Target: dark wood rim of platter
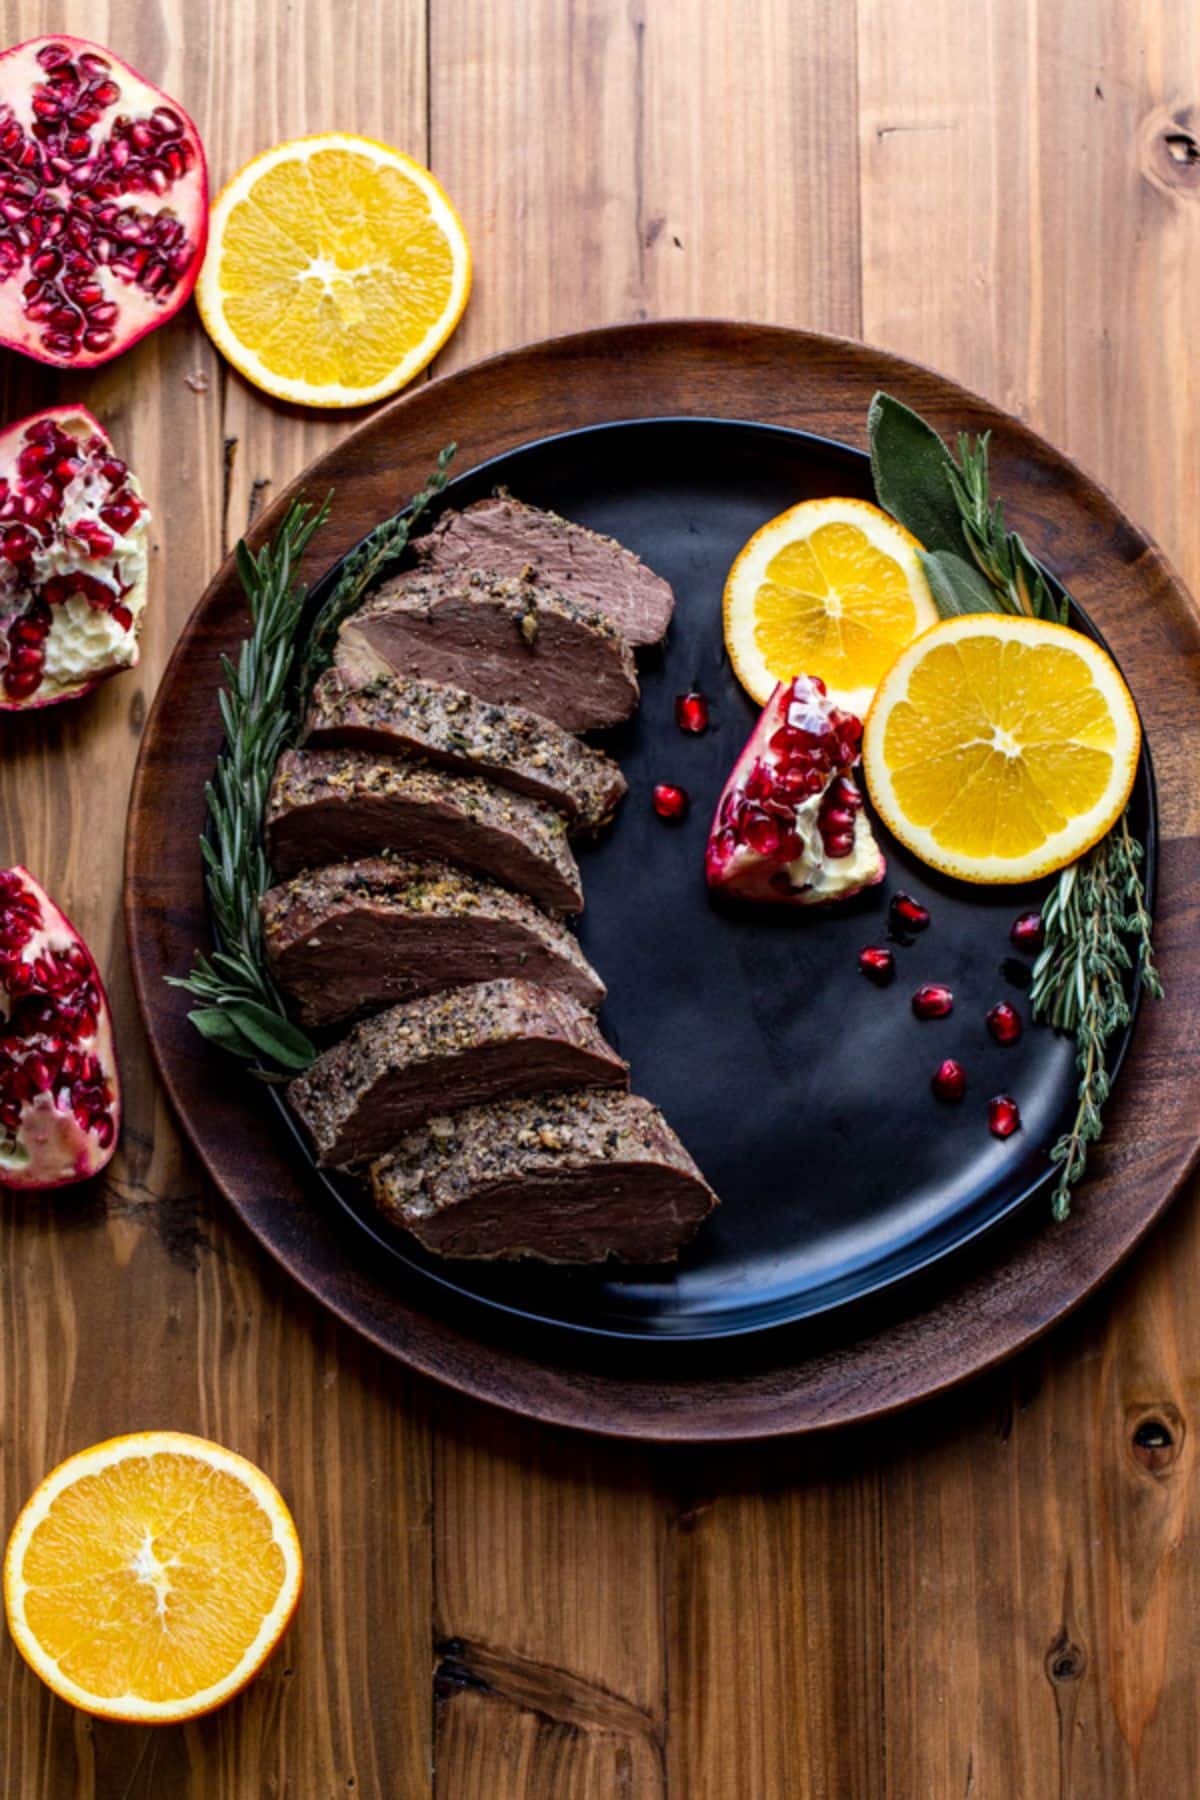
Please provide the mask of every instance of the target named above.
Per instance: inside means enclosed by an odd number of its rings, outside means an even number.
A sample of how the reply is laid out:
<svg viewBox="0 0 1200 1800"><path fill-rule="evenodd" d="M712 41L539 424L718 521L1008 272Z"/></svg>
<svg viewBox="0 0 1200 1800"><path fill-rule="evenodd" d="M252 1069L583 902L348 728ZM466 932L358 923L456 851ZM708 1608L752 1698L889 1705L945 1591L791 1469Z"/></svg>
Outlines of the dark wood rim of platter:
<svg viewBox="0 0 1200 1800"><path fill-rule="evenodd" d="M883 386L922 412L944 435L991 430L994 483L1015 523L1097 622L1135 691L1157 767L1160 838L1156 938L1169 999L1145 1006L1109 1111L1104 1146L1065 1226L1034 1219L989 1238L975 1259L946 1266L935 1281L816 1331L794 1326L721 1347L719 1356L595 1357L561 1338L495 1337L495 1323L431 1310L398 1288L395 1268L375 1269L361 1236L317 1202L289 1140L251 1081L201 1041L187 1021L188 998L164 979L184 971L209 937L197 843L204 819L204 786L219 753L218 653L234 651L247 621L232 557L221 567L182 632L146 724L132 789L126 851L125 914L135 986L154 1056L169 1097L208 1174L257 1238L306 1290L382 1349L451 1387L536 1419L618 1436L677 1442L767 1438L882 1417L982 1372L1034 1340L1097 1289L1149 1230L1200 1158L1200 1115L1193 1078L1200 1027L1200 961L1192 897L1200 867L1194 771L1200 764L1200 613L1161 552L1075 464L1011 416L931 370L856 342L748 322L685 320L602 328L523 347L421 387L375 413L295 482L253 526L253 547L271 534L294 499L335 493L334 511L304 570L310 582L420 485L445 442L456 439L463 469L535 439L601 422L676 414L762 421L862 446L870 396Z"/></svg>

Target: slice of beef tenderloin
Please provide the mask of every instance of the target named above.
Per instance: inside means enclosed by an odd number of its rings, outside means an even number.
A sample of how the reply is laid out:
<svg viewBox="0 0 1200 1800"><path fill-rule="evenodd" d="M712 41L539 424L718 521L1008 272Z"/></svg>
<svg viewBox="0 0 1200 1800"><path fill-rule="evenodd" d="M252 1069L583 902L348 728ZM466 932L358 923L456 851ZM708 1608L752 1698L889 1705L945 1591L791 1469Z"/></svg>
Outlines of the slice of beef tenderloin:
<svg viewBox="0 0 1200 1800"><path fill-rule="evenodd" d="M524 707L573 732L610 726L627 718L638 704L639 692L632 652L616 628L601 612L543 586L514 579L497 579L481 573L437 575L414 571L390 579L341 625L335 663L354 681L368 680L383 667L424 680L455 686L488 701Z"/></svg>
<svg viewBox="0 0 1200 1800"><path fill-rule="evenodd" d="M307 717L305 743L309 747L344 746L422 758L435 765L478 775L558 809L575 830L594 830L610 818L627 787L616 762L551 722L525 709L480 700L461 690L388 671L363 684L354 683L339 669L327 669L316 684Z"/></svg>
<svg viewBox="0 0 1200 1800"><path fill-rule="evenodd" d="M511 976L559 990L586 1007L598 1007L606 988L567 929L526 898L435 858L378 857L306 872L269 890L262 902L263 940L270 971L306 1029L318 1030L404 1000L455 986Z"/></svg>
<svg viewBox="0 0 1200 1800"><path fill-rule="evenodd" d="M305 1128L323 1165L347 1166L379 1156L430 1115L583 1084L626 1088L629 1069L603 1039L593 1015L566 994L521 980L502 980L452 989L399 1005L359 1025L349 1036L323 1053L306 1073L289 1084L287 1100Z"/></svg>
<svg viewBox="0 0 1200 1800"><path fill-rule="evenodd" d="M446 1256L489 1259L527 1257L562 1263L599 1262L610 1256L629 1263L655 1263L673 1260L718 1201L660 1112L643 1098L590 1088L477 1107L433 1117L370 1166L374 1202L391 1221L409 1230L426 1248Z"/></svg>
<svg viewBox="0 0 1200 1800"><path fill-rule="evenodd" d="M577 912L584 906L578 868L568 843L564 816L535 800L496 787L481 778L451 774L425 765L352 750L284 751L276 767L265 815L266 852L276 874L285 876L326 863L340 862L389 849L447 859L531 896L554 911Z"/></svg>
<svg viewBox="0 0 1200 1800"><path fill-rule="evenodd" d="M606 614L632 645L657 644L667 631L675 603L671 586L616 540L500 493L457 512L446 512L430 533L414 542L413 548L420 565L446 573L467 569L486 570L502 576L520 577L525 574Z"/></svg>

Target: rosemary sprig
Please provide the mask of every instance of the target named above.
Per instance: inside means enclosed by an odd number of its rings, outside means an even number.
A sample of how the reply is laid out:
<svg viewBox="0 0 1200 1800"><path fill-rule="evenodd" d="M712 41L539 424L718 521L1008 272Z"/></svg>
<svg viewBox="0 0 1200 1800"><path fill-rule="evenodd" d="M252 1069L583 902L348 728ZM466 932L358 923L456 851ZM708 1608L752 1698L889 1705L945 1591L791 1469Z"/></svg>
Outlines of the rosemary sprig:
<svg viewBox="0 0 1200 1800"><path fill-rule="evenodd" d="M382 571L402 556L420 519L447 485L450 465L458 447L452 441L440 451L434 473L405 509L377 526L345 563L335 587L322 606L310 632L301 663L298 685L302 703L306 701L318 676L331 662L338 628Z"/></svg>
<svg viewBox="0 0 1200 1800"><path fill-rule="evenodd" d="M253 557L243 540L237 547L237 566L251 615L251 633L243 642L237 663L222 657L225 685L218 698L226 738L214 780L205 788L211 829L200 841L218 945L211 955L197 954L189 976L167 978L202 1002L188 1017L206 1039L250 1064L253 1074L266 1081L284 1080L308 1067L317 1053L309 1038L290 1021L263 959L259 902L273 880L262 837L262 821L277 757L296 738L313 681L330 661L338 628L382 570L402 554L417 522L446 485L455 445L442 450L434 473L405 510L379 526L349 558L303 645L300 636L307 595L296 575L309 542L329 516L329 499L318 509L299 503L292 508L275 538Z"/></svg>
<svg viewBox="0 0 1200 1800"><path fill-rule="evenodd" d="M1110 1038L1131 1021L1126 975L1135 965L1146 992L1160 999L1164 990L1152 955L1151 928L1140 871L1144 853L1124 814L1117 826L1086 855L1063 871L1041 912L1047 940L1034 968L1030 999L1034 1017L1075 1036L1078 1083L1075 1119L1050 1152L1059 1175L1052 1196L1052 1213L1059 1222L1069 1215L1071 1190L1085 1173L1089 1147L1101 1137L1103 1109L1111 1090L1106 1051Z"/></svg>
<svg viewBox="0 0 1200 1800"><path fill-rule="evenodd" d="M1027 549L1019 534L1006 528L1002 501L990 499L989 432L975 439L962 432L957 438L958 464L952 463L946 475L959 512L963 536L977 568L991 587L1003 611L1066 624L1068 604L1058 602L1040 564Z"/></svg>
<svg viewBox="0 0 1200 1800"><path fill-rule="evenodd" d="M329 500L318 509L298 502L290 511L275 538L254 557L243 540L237 547L237 566L251 615L251 633L243 642L237 662L221 657L226 685L218 697L226 742L213 780L205 789L212 832L201 839L208 893L220 946L209 957L198 953L190 976L168 979L204 1003L188 1017L205 1038L250 1063L256 1076L276 1080L306 1068L316 1054L310 1040L286 1017L282 1000L266 969L262 951L259 900L270 884L271 873L262 841L261 821L277 757L294 734L296 713L292 701L292 676L305 592L296 575L307 545L329 515Z"/></svg>

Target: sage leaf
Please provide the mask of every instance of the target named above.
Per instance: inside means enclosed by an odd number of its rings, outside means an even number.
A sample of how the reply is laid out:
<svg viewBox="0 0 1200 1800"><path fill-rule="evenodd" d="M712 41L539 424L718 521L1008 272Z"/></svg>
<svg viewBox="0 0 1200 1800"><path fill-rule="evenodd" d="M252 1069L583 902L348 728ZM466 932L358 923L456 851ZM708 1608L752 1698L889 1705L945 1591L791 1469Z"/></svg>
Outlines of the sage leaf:
<svg viewBox="0 0 1200 1800"><path fill-rule="evenodd" d="M195 1029L207 1040L226 1052L248 1060L255 1060L259 1053L257 1047L239 1031L232 1010L217 1006L191 1010L187 1016Z"/></svg>
<svg viewBox="0 0 1200 1800"><path fill-rule="evenodd" d="M872 474L879 504L914 535L927 552L947 551L962 557L965 547L960 515L951 479L956 472L952 456L940 436L915 412L886 393L877 392L868 413L868 433Z"/></svg>
<svg viewBox="0 0 1200 1800"><path fill-rule="evenodd" d="M281 1015L256 1000L238 998L224 1010L231 1014L239 1032L255 1046L256 1050L282 1068L299 1072L309 1067L315 1059L316 1051L307 1036Z"/></svg>
<svg viewBox="0 0 1200 1800"><path fill-rule="evenodd" d="M946 619L973 613L995 613L1004 610L996 592L973 564L968 563L960 556L948 551L920 552L919 559L941 618Z"/></svg>

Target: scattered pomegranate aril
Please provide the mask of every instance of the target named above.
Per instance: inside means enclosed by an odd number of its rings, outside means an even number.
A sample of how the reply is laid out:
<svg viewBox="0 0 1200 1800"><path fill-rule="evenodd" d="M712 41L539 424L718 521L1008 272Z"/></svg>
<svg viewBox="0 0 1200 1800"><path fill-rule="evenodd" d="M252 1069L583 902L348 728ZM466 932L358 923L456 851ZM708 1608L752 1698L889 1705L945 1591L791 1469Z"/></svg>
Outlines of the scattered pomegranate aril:
<svg viewBox="0 0 1200 1800"><path fill-rule="evenodd" d="M1031 952L1040 951L1044 944L1044 927L1041 912L1030 911L1017 916L1010 929L1010 939L1014 946L1024 951Z"/></svg>
<svg viewBox="0 0 1200 1800"><path fill-rule="evenodd" d="M675 717L678 727L683 731L690 734L702 734L709 726L709 706L706 697L698 691L691 690L677 697L675 704Z"/></svg>
<svg viewBox="0 0 1200 1800"><path fill-rule="evenodd" d="M18 867L0 871L0 1186L38 1191L83 1180L99 1172L113 1155L120 1124L120 1089L108 1003L95 962L70 923L26 870Z"/></svg>
<svg viewBox="0 0 1200 1800"><path fill-rule="evenodd" d="M686 817L690 807L690 797L685 789L674 784L660 783L655 786L653 792L653 804L655 812L665 820L676 822Z"/></svg>
<svg viewBox="0 0 1200 1800"><path fill-rule="evenodd" d="M953 994L949 987L942 984L928 983L921 986L913 994L911 1004L914 1015L921 1020L939 1019L948 1016L953 1008Z"/></svg>
<svg viewBox="0 0 1200 1800"><path fill-rule="evenodd" d="M64 34L20 44L0 55L0 343L44 362L85 368L105 362L175 314L192 292L203 259L208 229L207 177L203 149L193 124L164 95L109 52ZM150 256L155 246L170 249L169 259Z"/></svg>
<svg viewBox="0 0 1200 1800"><path fill-rule="evenodd" d="M872 833L852 771L859 758L860 723L830 703L822 681L802 675L776 686L722 793L706 848L705 867L708 886L750 900L811 906L847 897L882 880L885 864Z"/></svg>
<svg viewBox="0 0 1200 1800"><path fill-rule="evenodd" d="M951 1104L960 1102L965 1094L967 1086L967 1077L962 1065L953 1059L945 1059L938 1067L931 1080L931 1088L936 1098L945 1103Z"/></svg>
<svg viewBox="0 0 1200 1800"><path fill-rule="evenodd" d="M891 949L886 947L868 946L859 951L858 964L861 973L878 986L887 986L894 980L896 971L894 954Z"/></svg>
<svg viewBox="0 0 1200 1800"><path fill-rule="evenodd" d="M986 1014L986 1021L989 1031L996 1042L1002 1045L1009 1045L1018 1041L1022 1034L1023 1026L1021 1016L1013 1006L1006 1002L999 1002Z"/></svg>
<svg viewBox="0 0 1200 1800"><path fill-rule="evenodd" d="M148 514L136 482L91 414L79 407L60 407L15 424L0 436L0 711L45 706L80 697L103 678L137 662L137 634L146 594ZM108 628L100 630L91 614L108 616Z"/></svg>
<svg viewBox="0 0 1200 1800"><path fill-rule="evenodd" d="M930 914L924 906L907 893L897 892L892 898L889 909L889 926L894 936L903 942L910 938L912 934L923 932L930 925Z"/></svg>
<svg viewBox="0 0 1200 1800"><path fill-rule="evenodd" d="M1016 1101L1011 1097L1004 1094L992 1098L988 1103L988 1123L991 1134L1000 1139L1006 1139L1014 1134L1020 1127L1021 1122L1019 1108Z"/></svg>

